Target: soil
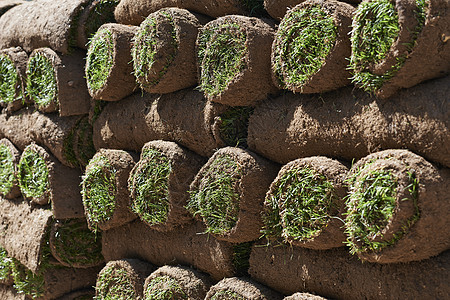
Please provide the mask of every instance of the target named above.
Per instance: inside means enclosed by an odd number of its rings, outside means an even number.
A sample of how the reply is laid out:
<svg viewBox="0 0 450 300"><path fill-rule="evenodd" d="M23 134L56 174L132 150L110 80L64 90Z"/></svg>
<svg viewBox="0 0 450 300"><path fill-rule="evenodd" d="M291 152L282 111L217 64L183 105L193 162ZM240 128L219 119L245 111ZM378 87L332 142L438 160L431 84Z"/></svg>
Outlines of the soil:
<svg viewBox="0 0 450 300"><path fill-rule="evenodd" d="M318 95L296 95L288 93L275 99L268 99L256 108L249 121L248 145L251 150L276 162L285 163L298 158L319 155L350 161L364 157L370 153L385 149L407 148L429 160L450 167L450 102L448 96L450 92L450 76L430 81L401 92L391 99L383 100L374 98L363 92L347 87L334 92Z"/></svg>
<svg viewBox="0 0 450 300"><path fill-rule="evenodd" d="M18 294L15 289L12 286L0 285L0 299L5 300L26 300L26 296L22 294Z"/></svg>
<svg viewBox="0 0 450 300"><path fill-rule="evenodd" d="M284 298L284 300L326 300L326 298L308 293L296 293L292 295Z"/></svg>
<svg viewBox="0 0 450 300"><path fill-rule="evenodd" d="M305 0L264 0L264 7L270 16L275 19L279 21L283 18L286 13L288 9L290 9L303 2Z"/></svg>
<svg viewBox="0 0 450 300"><path fill-rule="evenodd" d="M14 174L15 177L13 185L10 190L8 194L2 196L8 199L14 199L22 195L19 187L18 184L16 176L17 176L17 168L20 158L21 153L20 152L8 139L4 138L0 140L0 145L5 145L9 150L12 155L13 158Z"/></svg>
<svg viewBox="0 0 450 300"><path fill-rule="evenodd" d="M92 288L87 288L85 289L79 290L72 292L70 292L66 294L59 298L57 299L60 300L75 300L84 299L81 297L90 297L85 299L90 299L94 297L95 295L95 290Z"/></svg>
<svg viewBox="0 0 450 300"><path fill-rule="evenodd" d="M206 296L204 300L216 299L225 300L230 298L226 295L218 296L214 297L215 294L221 292L230 292L238 294L241 298L238 299L271 300L279 300L284 299L281 294L274 291L269 288L262 285L248 278L242 277L233 277L231 278L225 278L215 285L211 287Z"/></svg>

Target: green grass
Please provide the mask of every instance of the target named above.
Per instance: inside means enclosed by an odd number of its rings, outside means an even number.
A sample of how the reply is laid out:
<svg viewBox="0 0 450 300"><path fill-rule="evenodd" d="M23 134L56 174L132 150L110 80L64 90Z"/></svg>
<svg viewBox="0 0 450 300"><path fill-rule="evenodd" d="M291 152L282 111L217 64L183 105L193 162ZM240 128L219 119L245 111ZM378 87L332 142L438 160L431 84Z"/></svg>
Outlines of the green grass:
<svg viewBox="0 0 450 300"><path fill-rule="evenodd" d="M226 145L230 146L246 148L247 146L248 126L249 116L253 113L254 109L253 107L247 107L238 106L234 107L231 107L225 112L219 116L219 123L220 121L219 129L220 135Z"/></svg>
<svg viewBox="0 0 450 300"><path fill-rule="evenodd" d="M275 183L274 192L266 197L263 218L264 225L262 231L263 235L269 238L273 237L276 238L292 239L300 241L306 241L314 239L327 225L330 219L330 214L334 208L333 203L336 199L335 190L333 184L323 175L312 169L307 167L303 168L295 168L283 174L279 180Z"/></svg>
<svg viewBox="0 0 450 300"><path fill-rule="evenodd" d="M92 120L91 119L91 124L95 124L94 123L97 119L103 110L107 105L109 102L110 101L97 100L93 100L93 107L94 105Z"/></svg>
<svg viewBox="0 0 450 300"><path fill-rule="evenodd" d="M22 193L27 197L34 198L38 198L44 195L44 193L48 190L49 186L49 173L48 168L44 159L36 152L31 148L27 147L22 154L19 162L18 169L18 182Z"/></svg>
<svg viewBox="0 0 450 300"><path fill-rule="evenodd" d="M196 188L190 192L190 198L187 207L186 207L191 214L202 218L207 227L206 232L216 234L223 234L229 231L235 226L238 219L239 209L239 204L238 183L241 177L241 172L240 165L229 155L221 155L216 157L214 161L210 164L209 168L202 173L202 178Z"/></svg>
<svg viewBox="0 0 450 300"><path fill-rule="evenodd" d="M8 146L4 144L0 144L0 194L6 195L10 192L16 181L15 169L14 162L14 158L12 153Z"/></svg>
<svg viewBox="0 0 450 300"><path fill-rule="evenodd" d="M267 13L264 8L264 1L262 0L240 0L241 3L244 8L245 9L249 12L249 16L261 17L267 15Z"/></svg>
<svg viewBox="0 0 450 300"><path fill-rule="evenodd" d="M170 160L166 155L155 149L147 149L144 153L139 165L142 166L132 174L131 174L128 185L130 193L134 196L131 206L132 211L138 215L140 219L151 225L161 224L165 223L168 217L169 209L169 192L168 188L169 184L168 180L172 169Z"/></svg>
<svg viewBox="0 0 450 300"><path fill-rule="evenodd" d="M93 91L102 89L106 83L113 65L114 43L112 34L109 29L104 28L98 31L90 40L88 44L88 48L85 73L88 88Z"/></svg>
<svg viewBox="0 0 450 300"><path fill-rule="evenodd" d="M314 74L318 72L323 65L328 55L335 45L337 33L337 28L332 17L318 5L314 5L303 9L292 10L284 17L279 26L275 39L273 51L274 55L272 68L274 73L280 84L283 88L294 89L301 88Z"/></svg>
<svg viewBox="0 0 450 300"><path fill-rule="evenodd" d="M103 24L108 23L115 23L114 10L117 5L120 1L118 0L100 0L93 10L91 11L85 24L85 31L86 37L91 38Z"/></svg>
<svg viewBox="0 0 450 300"><path fill-rule="evenodd" d="M14 282L13 286L19 294L23 294L28 295L33 299L38 298L43 296L45 292L45 281L44 276L42 272L35 274L28 269L17 260L13 258L12 261L12 274Z"/></svg>
<svg viewBox="0 0 450 300"><path fill-rule="evenodd" d="M366 168L363 168L350 179L351 186L346 205L348 210L345 214L345 231L348 237L346 244L350 247L351 254L372 251L379 251L393 244L404 235L419 217L419 212L417 204L417 195L418 181L412 173L408 174L410 181L408 189L411 197L399 201L413 201L416 208L416 212L403 226L402 230L394 235L392 240L377 242L372 240L381 237L381 232L386 226L393 216L396 206L397 190L398 184L397 179L390 170L379 169L368 171L366 175L360 176L361 172Z"/></svg>
<svg viewBox="0 0 450 300"><path fill-rule="evenodd" d="M233 256L232 261L236 276L241 276L248 275L248 270L250 266L249 260L253 244L253 242L246 242L244 243L234 244L233 247Z"/></svg>
<svg viewBox="0 0 450 300"><path fill-rule="evenodd" d="M63 145L64 150L63 155L66 161L70 163L74 167L79 167L83 169L87 164L90 159L95 155L96 151L93 142L93 127L89 122L88 118L81 118L77 123L72 129L64 140ZM75 153L75 146L78 150L78 153Z"/></svg>
<svg viewBox="0 0 450 300"><path fill-rule="evenodd" d="M403 65L409 53L413 49L416 40L424 25L427 5L426 0L416 0L417 6L416 17L419 22L418 27L409 29L414 31L413 40L408 43L408 54L401 54L396 59L396 64L383 74L379 75L371 72L370 68L379 63L385 58L392 45L396 40L400 29L397 12L393 3L388 0L378 0L376 1L364 2L359 5L353 19L353 27L351 35L351 43L352 51L349 68L353 71L352 81L366 91L373 92L381 88L385 82L393 77Z"/></svg>
<svg viewBox="0 0 450 300"><path fill-rule="evenodd" d="M221 291L218 291L209 299L214 300L244 300L247 299L236 292L229 290L219 290Z"/></svg>
<svg viewBox="0 0 450 300"><path fill-rule="evenodd" d="M231 22L226 24L206 26L200 32L198 38L198 60L200 67L200 81L199 90L203 92L209 97L213 97L218 95L223 92L232 81L236 75L247 67L246 62L247 46L246 42L247 38L245 30L242 29L238 23Z"/></svg>
<svg viewBox="0 0 450 300"><path fill-rule="evenodd" d="M100 300L112 300L137 299L138 296L134 288L132 280L126 270L118 267L110 266L105 268L100 272L95 289L96 289L96 295L95 299Z"/></svg>
<svg viewBox="0 0 450 300"><path fill-rule="evenodd" d="M42 53L38 52L29 59L26 72L27 79L26 80L27 84L26 89L28 95L39 108L44 108L49 106L52 102L57 103L57 90L56 75L51 60Z"/></svg>
<svg viewBox="0 0 450 300"><path fill-rule="evenodd" d="M179 284L176 279L169 276L160 276L151 280L147 286L147 288L144 292L144 300L161 300L182 299L189 299L188 297Z"/></svg>
<svg viewBox="0 0 450 300"><path fill-rule="evenodd" d="M115 177L116 170L111 165L106 156L98 155L89 162L88 168L82 178L82 197L88 220L96 232L98 224L109 220L114 213L116 192Z"/></svg>
<svg viewBox="0 0 450 300"><path fill-rule="evenodd" d="M52 236L54 249L61 260L71 266L87 265L87 266L99 264L104 261L102 253L101 236L98 234L91 232L88 228L84 219L71 219L67 220L58 220L56 221L59 225Z"/></svg>
<svg viewBox="0 0 450 300"><path fill-rule="evenodd" d="M131 52L133 60L134 73L139 83L142 88L149 88L157 84L166 73L169 67L172 63L177 53L179 42L177 36L176 27L172 15L167 12L163 11L159 13L159 18L153 17L147 17L142 23L138 32L134 37L132 50ZM158 30L158 23L168 22L171 26L171 31L169 32ZM169 51L162 53L160 48L160 44L169 42L171 46ZM161 70L154 68L160 68L160 65L154 66L156 59L165 61L164 65ZM166 20L159 20L160 17Z"/></svg>
<svg viewBox="0 0 450 300"><path fill-rule="evenodd" d="M10 103L14 101L18 98L21 97L20 93L20 81L16 69L14 62L5 54L1 54L0 57L0 103ZM19 90L19 96L17 93Z"/></svg>
<svg viewBox="0 0 450 300"><path fill-rule="evenodd" d="M0 281L8 281L9 279L12 275L12 258L9 257L7 252L4 248L0 247Z"/></svg>

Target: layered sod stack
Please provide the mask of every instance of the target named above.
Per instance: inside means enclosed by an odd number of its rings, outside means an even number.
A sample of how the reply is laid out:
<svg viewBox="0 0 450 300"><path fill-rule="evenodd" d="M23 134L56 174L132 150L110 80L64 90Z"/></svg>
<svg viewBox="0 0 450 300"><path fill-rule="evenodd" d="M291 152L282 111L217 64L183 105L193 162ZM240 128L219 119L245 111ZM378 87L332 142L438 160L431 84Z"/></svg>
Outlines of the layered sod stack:
<svg viewBox="0 0 450 300"><path fill-rule="evenodd" d="M19 47L0 50L0 106L5 107L7 112L10 113L22 108L25 103L27 98L25 92L26 80L25 82L26 66L28 59L28 55Z"/></svg>
<svg viewBox="0 0 450 300"><path fill-rule="evenodd" d="M0 140L0 195L8 199L13 199L19 197L21 194L17 178L18 166L20 157L20 153L14 145L7 139L4 138Z"/></svg>

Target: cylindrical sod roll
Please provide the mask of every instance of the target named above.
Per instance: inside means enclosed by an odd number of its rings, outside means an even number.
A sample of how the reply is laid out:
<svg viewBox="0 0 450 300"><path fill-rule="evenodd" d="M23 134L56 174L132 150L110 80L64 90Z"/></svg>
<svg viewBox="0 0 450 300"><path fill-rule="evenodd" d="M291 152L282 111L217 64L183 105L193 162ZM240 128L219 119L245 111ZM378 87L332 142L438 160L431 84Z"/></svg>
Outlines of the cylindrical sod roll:
<svg viewBox="0 0 450 300"><path fill-rule="evenodd" d="M264 196L276 175L278 169L275 164L251 152L237 148L227 147L219 150L209 159L196 176L190 187L190 197L187 207L191 214L206 225L206 232L212 233L219 239L235 243L249 242L258 239L262 223L261 213L263 209Z"/></svg>
<svg viewBox="0 0 450 300"><path fill-rule="evenodd" d="M122 225L131 221L136 218L129 207L129 195L127 187L127 181L130 173L135 164L136 160L135 155L122 150L112 150L102 149L90 160L82 179L82 193L83 203L88 224L90 229L95 231L98 229L105 230Z"/></svg>
<svg viewBox="0 0 450 300"><path fill-rule="evenodd" d="M28 54L19 47L5 49L0 51L0 105L6 107L7 112L12 112L22 108L25 103L26 99L25 87L26 83L25 77L26 75L26 67L28 59Z"/></svg>
<svg viewBox="0 0 450 300"><path fill-rule="evenodd" d="M96 299L109 299L113 298L118 299L127 299L134 300L143 299L143 287L146 277L156 268L152 265L137 259L122 259L124 260L109 261L106 265L100 272L98 275L95 288L96 290Z"/></svg>
<svg viewBox="0 0 450 300"><path fill-rule="evenodd" d="M144 90L150 93L154 93L163 94L173 92L196 85L197 83L197 69L195 51L195 45L200 24L197 18L193 14L186 10L177 8L165 8L149 15L144 22L142 22L139 29L134 38L132 51L134 72L137 81Z"/></svg>
<svg viewBox="0 0 450 300"><path fill-rule="evenodd" d="M49 241L49 245L52 255L64 266L76 268L87 268L101 265L104 261L102 253L101 238L101 234L90 231L87 225L85 217L81 219L55 220L51 228Z"/></svg>
<svg viewBox="0 0 450 300"><path fill-rule="evenodd" d="M4 138L0 140L0 195L8 199L13 199L19 197L21 194L17 178L18 166L20 158L20 152L8 139Z"/></svg>
<svg viewBox="0 0 450 300"><path fill-rule="evenodd" d="M347 235L351 253L356 254L363 260L380 263L393 263L423 260L436 255L448 249L450 245L450 233L445 216L450 209L450 198L447 187L450 183L450 169L437 167L419 156L407 150L385 150L368 156L358 161L352 168L349 174L349 195L345 217L345 231Z"/></svg>
<svg viewBox="0 0 450 300"><path fill-rule="evenodd" d="M271 47L274 37L274 25L267 20L234 15L219 18L209 23L200 29L197 41L197 51L199 79L199 88L209 100L232 106L248 106L253 105L259 100L265 99L267 95L277 90L273 85L270 73L270 59Z"/></svg>
<svg viewBox="0 0 450 300"><path fill-rule="evenodd" d="M130 206L132 211L138 215L141 220L156 230L171 230L175 227L187 223L192 219L185 207L189 198L189 186L192 181L204 162L203 158L192 152L179 146L175 142L161 141L152 141L145 144L142 150L140 159L131 172L128 181L128 188L130 192Z"/></svg>
<svg viewBox="0 0 450 300"><path fill-rule="evenodd" d="M262 232L268 240L280 238L285 242L298 246L320 250L343 246L346 239L342 226L342 214L345 208L344 200L347 193L345 180L349 169L340 162L321 156L295 160L282 167L276 178L272 183L265 199L263 215L264 224Z"/></svg>
<svg viewBox="0 0 450 300"><path fill-rule="evenodd" d="M31 100L40 111L48 113L58 111L60 116L81 115L89 112L91 98L87 92L86 81L84 77L84 52L80 51L75 51L67 55L59 55L50 48L40 48L33 51L29 58L26 70L27 82L26 90Z"/></svg>
<svg viewBox="0 0 450 300"><path fill-rule="evenodd" d="M23 196L35 203L41 205L51 204L54 217L58 219L79 218L83 216L84 212L80 192L80 182L81 172L77 169L70 168L61 164L55 157L50 154L43 148L33 143L26 147L23 152L19 161L17 174L19 186Z"/></svg>
<svg viewBox="0 0 450 300"><path fill-rule="evenodd" d="M434 80L400 92L397 96L384 100L378 100L361 91L355 90L349 87L321 95L300 95L286 94L276 99L266 101L256 107L249 121L248 144L251 150L272 160L281 163L287 163L298 158L319 155L352 161L354 158L358 159L378 150L404 148L409 149L429 160L450 167L450 101L448 96L450 92L450 75L448 77Z"/></svg>
<svg viewBox="0 0 450 300"><path fill-rule="evenodd" d="M204 300L219 300L236 299L249 300L253 299L264 300L276 300L283 299L282 295L271 289L248 278L243 278L233 277L231 278L225 278L215 285L211 287L206 296Z"/></svg>
<svg viewBox="0 0 450 300"><path fill-rule="evenodd" d="M136 88L136 82L133 73L133 65L129 62L133 61L131 55L132 40L139 27L122 25L120 24L110 23L102 25L90 41L87 53L85 72L89 94L95 99L110 101L117 101L133 93Z"/></svg>
<svg viewBox="0 0 450 300"><path fill-rule="evenodd" d="M384 0L369 0L363 2L357 9L353 20L351 40L352 46L352 53L350 61L350 67L354 73L353 80L358 86L383 98L390 97L402 88L408 88L428 79L442 76L450 72L450 44L448 40L450 36L450 13L449 2L445 0L404 1Z"/></svg>
<svg viewBox="0 0 450 300"><path fill-rule="evenodd" d="M210 277L191 268L180 266L164 266L159 268L145 279L143 300L160 299L164 300L175 299L204 299L212 284Z"/></svg>
<svg viewBox="0 0 450 300"><path fill-rule="evenodd" d="M348 63L347 59L351 51L349 35L354 9L350 4L332 0L328 1L314 0L307 0L289 10L280 23L272 47L272 77L275 85L295 92L310 93L319 93L336 89L350 84L350 74L347 68Z"/></svg>

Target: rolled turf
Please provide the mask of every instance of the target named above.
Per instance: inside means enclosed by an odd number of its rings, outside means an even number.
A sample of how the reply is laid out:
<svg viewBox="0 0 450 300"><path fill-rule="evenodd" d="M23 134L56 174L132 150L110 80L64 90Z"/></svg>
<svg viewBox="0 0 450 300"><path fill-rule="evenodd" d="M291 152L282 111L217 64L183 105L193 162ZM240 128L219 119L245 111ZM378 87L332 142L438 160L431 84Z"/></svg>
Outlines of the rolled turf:
<svg viewBox="0 0 450 300"><path fill-rule="evenodd" d="M280 23L272 47L272 77L275 85L294 92L309 93L320 93L336 89L350 84L350 73L347 67L351 51L349 35L354 9L351 5L337 1L308 0L289 10Z"/></svg>
<svg viewBox="0 0 450 300"><path fill-rule="evenodd" d="M20 153L14 145L13 145L7 138L0 139L0 195L8 199L13 199L19 197L21 194L17 178L17 171L18 165L20 158Z"/></svg>
<svg viewBox="0 0 450 300"><path fill-rule="evenodd" d="M145 144L142 150L140 159L133 168L128 179L128 188L130 192L130 206L132 211L143 221L154 229L163 231L172 230L191 221L192 219L185 207L189 198L189 186L192 181L204 162L203 158L188 150L179 146L175 142L161 141L152 141Z"/></svg>
<svg viewBox="0 0 450 300"><path fill-rule="evenodd" d="M26 74L26 66L28 59L28 54L19 47L0 50L0 106L5 107L8 113L13 112L23 107L27 99L25 91L26 82L25 78Z"/></svg>
<svg viewBox="0 0 450 300"><path fill-rule="evenodd" d="M261 232L267 239L269 244L283 242L291 245L320 250L343 246L346 239L344 232L342 218L345 211L345 196L347 195L346 180L348 169L342 162L319 156L295 160L282 167L278 175L272 183L266 195L263 213L263 219L264 225Z"/></svg>
<svg viewBox="0 0 450 300"><path fill-rule="evenodd" d="M283 299L283 296L267 287L248 278L242 277L234 277L230 278L226 278L222 280L215 285L211 287L206 296L204 300L248 300L253 299L270 300L274 300Z"/></svg>

